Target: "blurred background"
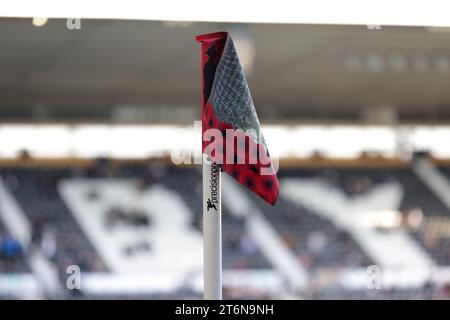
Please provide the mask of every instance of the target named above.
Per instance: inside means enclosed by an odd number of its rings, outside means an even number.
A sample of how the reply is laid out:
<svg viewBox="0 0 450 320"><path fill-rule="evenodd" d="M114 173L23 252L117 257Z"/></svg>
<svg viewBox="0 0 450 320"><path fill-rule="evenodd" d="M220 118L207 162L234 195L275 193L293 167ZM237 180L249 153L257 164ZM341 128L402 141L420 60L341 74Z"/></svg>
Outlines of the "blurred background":
<svg viewBox="0 0 450 320"><path fill-rule="evenodd" d="M34 18L0 18L0 299L202 299L202 267L201 166L193 163L194 154L200 152L200 133L193 124L200 119L200 50L193 37L198 34L220 30L229 31L235 40L271 154L279 157L280 200L272 208L227 177L223 177L223 241L224 299L449 299L450 291L450 29L443 27L404 27L400 26L137 21L129 20L77 20Z"/></svg>

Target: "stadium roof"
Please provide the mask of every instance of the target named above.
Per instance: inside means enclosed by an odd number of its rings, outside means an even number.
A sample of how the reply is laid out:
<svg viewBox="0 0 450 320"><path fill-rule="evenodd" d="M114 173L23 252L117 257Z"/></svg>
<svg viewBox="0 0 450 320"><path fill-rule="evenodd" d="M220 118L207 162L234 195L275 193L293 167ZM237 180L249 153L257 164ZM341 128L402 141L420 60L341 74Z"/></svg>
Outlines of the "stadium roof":
<svg viewBox="0 0 450 320"><path fill-rule="evenodd" d="M51 19L41 27L35 27L30 19L11 19L1 18L0 23L0 68L0 122L37 120L46 121L95 121L190 122L198 117L200 73L198 44L193 40L196 34L223 29L231 31L248 66L248 79L260 117L267 122L312 121L340 121L371 120L385 122L393 121L444 122L450 120L450 34L446 28L324 25L249 24L200 23L114 20L81 20L81 30L68 30L65 19Z"/></svg>

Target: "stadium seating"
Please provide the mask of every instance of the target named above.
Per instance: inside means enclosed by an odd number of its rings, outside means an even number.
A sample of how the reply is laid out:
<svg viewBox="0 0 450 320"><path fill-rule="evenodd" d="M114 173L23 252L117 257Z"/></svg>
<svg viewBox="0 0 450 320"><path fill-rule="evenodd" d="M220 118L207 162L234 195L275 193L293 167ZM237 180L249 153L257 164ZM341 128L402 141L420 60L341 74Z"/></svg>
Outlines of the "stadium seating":
<svg viewBox="0 0 450 320"><path fill-rule="evenodd" d="M27 215L33 228L32 237L32 244L40 246L45 232L50 232L55 234L57 248L55 256L51 257L60 268L62 273L68 265L74 264L79 265L82 270L91 271L105 271L106 268L96 252L58 194L57 189L57 185L60 179L74 175L73 170L67 169L61 169L49 168L47 169L32 169L10 170L4 175L5 179L14 195Z"/></svg>
<svg viewBox="0 0 450 320"><path fill-rule="evenodd" d="M26 249L13 237L10 234L0 220L0 274L5 273L21 273L30 272L29 267L26 260Z"/></svg>
<svg viewBox="0 0 450 320"><path fill-rule="evenodd" d="M56 252L50 259L62 273L69 264L79 265L84 272L111 272L105 262L58 192L58 186L63 179L86 178L111 178L136 179L139 188L145 189L159 183L180 196L192 213L191 227L200 233L202 229L201 204L201 174L198 168L167 166L163 163L143 164L143 163L112 165L105 159L98 161L94 167L67 167L2 168L1 176L32 224L32 245L42 246L42 239L50 233L55 237ZM364 268L375 263L349 232L339 227L310 208L281 197L274 210L259 199L251 198L266 219L306 269L311 278L320 278L326 272ZM403 187L404 193L399 209L403 214L419 208L423 214L423 223L417 228L404 228L426 251L437 265L450 266L450 239L443 235L429 238L434 219L447 219L450 210L432 193L408 167L353 168L321 168L285 169L279 172L280 181L293 177L303 179L320 178L339 189L349 197L364 193L379 184L389 181L396 181ZM250 237L245 220L231 214L228 205L224 202L223 215L223 270L273 270L273 266ZM345 288L332 281L327 281L322 286L309 288L299 293L300 297L310 299L333 299L337 298L360 299L370 299L439 298L446 289L436 288L431 284L411 289L386 289L375 291ZM119 297L140 299L157 298L199 298L199 293L188 288L181 288L169 294L121 295L76 295L72 297L77 299L92 298L98 299ZM12 262L0 258L0 273L21 272L30 272L26 262L26 247L24 253ZM233 298L252 298L271 297L260 293L248 293L244 296L235 296L231 288L225 288L225 294ZM0 236L8 233L0 222ZM445 168L441 171L450 176L450 170Z"/></svg>

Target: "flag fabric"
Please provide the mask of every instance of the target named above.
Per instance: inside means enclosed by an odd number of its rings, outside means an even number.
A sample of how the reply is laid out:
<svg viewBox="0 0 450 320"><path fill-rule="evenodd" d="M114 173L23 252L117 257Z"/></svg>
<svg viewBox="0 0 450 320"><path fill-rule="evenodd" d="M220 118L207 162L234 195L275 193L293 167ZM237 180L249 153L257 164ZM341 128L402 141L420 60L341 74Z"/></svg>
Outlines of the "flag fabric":
<svg viewBox="0 0 450 320"><path fill-rule="evenodd" d="M270 158L246 79L231 36L225 31L196 36L196 40L202 43L202 129L203 136L202 143L202 150L228 174L272 205L276 203L279 191L279 184L273 164ZM221 134L221 142L218 146L214 132ZM208 140L208 132L212 132ZM208 148L214 144L215 148Z"/></svg>

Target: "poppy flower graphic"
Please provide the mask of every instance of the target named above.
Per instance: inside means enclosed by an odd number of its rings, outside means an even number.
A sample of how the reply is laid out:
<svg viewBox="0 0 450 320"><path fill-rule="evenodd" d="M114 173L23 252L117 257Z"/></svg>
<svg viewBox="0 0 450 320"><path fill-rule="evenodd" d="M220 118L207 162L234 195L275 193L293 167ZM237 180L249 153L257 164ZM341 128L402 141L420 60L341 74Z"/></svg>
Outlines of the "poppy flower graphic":
<svg viewBox="0 0 450 320"><path fill-rule="evenodd" d="M260 196L271 204L274 205L278 197L279 184L277 180L275 175L261 175L263 176L258 176L257 181L257 192Z"/></svg>
<svg viewBox="0 0 450 320"><path fill-rule="evenodd" d="M225 163L223 166L225 172L226 172L230 175L237 180L239 180L241 176L246 170L245 166L244 165L234 164L229 164Z"/></svg>
<svg viewBox="0 0 450 320"><path fill-rule="evenodd" d="M229 163L231 163L231 161L229 161L233 159L228 159L227 156L229 155L229 151L227 149L227 137L229 134L227 131L231 129L232 131L233 129L232 125L227 123L221 122L218 123L218 128L220 131L222 135L223 143L223 150L224 162Z"/></svg>
<svg viewBox="0 0 450 320"><path fill-rule="evenodd" d="M212 117L210 116L214 115L214 110L212 105L210 101L209 100L206 106L205 105L205 110L204 115L208 116L206 117Z"/></svg>
<svg viewBox="0 0 450 320"><path fill-rule="evenodd" d="M245 170L240 176L239 178L239 182L248 188L253 191L256 191L257 189L257 176L254 172Z"/></svg>
<svg viewBox="0 0 450 320"><path fill-rule="evenodd" d="M260 166L257 164L248 164L247 166L248 170L249 170L256 174L256 175L260 175Z"/></svg>
<svg viewBox="0 0 450 320"><path fill-rule="evenodd" d="M244 164L248 163L248 141L249 137L241 130L236 130L235 132L234 139L235 149L235 153L234 160L235 158L235 163Z"/></svg>
<svg viewBox="0 0 450 320"><path fill-rule="evenodd" d="M208 104L206 106L205 111L203 115L204 119L201 119L204 121L202 121L205 126L205 129L214 128L218 128L218 121L215 115L214 110L210 102L208 102Z"/></svg>
<svg viewBox="0 0 450 320"><path fill-rule="evenodd" d="M224 155L223 146L219 141L219 143L214 145L214 148L212 148L211 157L213 161L217 164L223 164L224 162Z"/></svg>

